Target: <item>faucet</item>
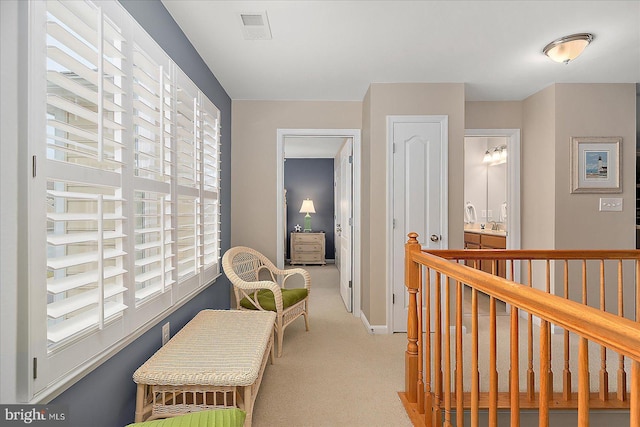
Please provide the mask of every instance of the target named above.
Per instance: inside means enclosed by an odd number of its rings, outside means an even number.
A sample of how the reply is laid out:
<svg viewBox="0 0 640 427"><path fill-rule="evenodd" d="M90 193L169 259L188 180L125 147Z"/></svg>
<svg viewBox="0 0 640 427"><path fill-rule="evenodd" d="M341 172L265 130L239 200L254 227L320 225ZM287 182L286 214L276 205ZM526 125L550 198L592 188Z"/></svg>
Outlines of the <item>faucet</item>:
<svg viewBox="0 0 640 427"><path fill-rule="evenodd" d="M491 224L491 230L495 230L494 231L499 229L499 224L495 221L490 221L489 224Z"/></svg>

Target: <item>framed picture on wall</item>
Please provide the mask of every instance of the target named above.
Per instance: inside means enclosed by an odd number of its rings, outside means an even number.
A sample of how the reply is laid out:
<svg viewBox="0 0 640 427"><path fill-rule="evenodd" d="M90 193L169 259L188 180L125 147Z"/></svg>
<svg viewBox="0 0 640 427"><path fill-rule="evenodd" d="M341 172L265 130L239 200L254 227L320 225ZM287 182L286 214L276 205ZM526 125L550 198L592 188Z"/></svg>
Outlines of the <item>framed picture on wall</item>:
<svg viewBox="0 0 640 427"><path fill-rule="evenodd" d="M571 193L622 193L621 182L621 173L620 150L622 141L622 137L571 137Z"/></svg>

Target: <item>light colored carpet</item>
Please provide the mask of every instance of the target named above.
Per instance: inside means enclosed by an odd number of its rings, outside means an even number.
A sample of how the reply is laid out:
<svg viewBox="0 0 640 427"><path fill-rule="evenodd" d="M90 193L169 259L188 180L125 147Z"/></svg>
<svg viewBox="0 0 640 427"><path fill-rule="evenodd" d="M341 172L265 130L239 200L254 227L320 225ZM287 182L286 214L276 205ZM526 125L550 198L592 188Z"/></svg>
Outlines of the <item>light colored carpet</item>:
<svg viewBox="0 0 640 427"><path fill-rule="evenodd" d="M310 297L310 331L305 333L304 320L298 319L285 330L283 357L276 359L275 364L267 366L254 408L253 423L254 427L343 426L361 426L400 427L412 425L396 393L404 389L404 352L406 348L406 334L372 335L367 332L360 319L347 312L340 296L338 271L334 265L305 267L312 275L312 289Z"/></svg>
<svg viewBox="0 0 640 427"><path fill-rule="evenodd" d="M508 374L510 366L510 316L503 302L496 302L497 353L498 391L508 391ZM490 321L489 312L489 297L479 292L478 297L479 362L480 378L480 391L489 391L489 357L490 353L489 342ZM554 392L562 392L564 361L564 335L562 330L557 328L551 336L551 353ZM470 371L472 350L471 341L471 292L465 292L465 305L463 322L467 328L467 334L463 335L464 361L464 389L469 392L471 388ZM528 319L521 317L519 321L519 366L520 370L519 381L521 393L526 391L526 373L528 366ZM600 390L599 375L601 364L601 346L589 341L590 391L595 392ZM579 338L571 332L569 349L572 392L578 392L578 352ZM532 366L535 373L535 389L539 391L540 379L540 328L534 324L533 329L533 357ZM608 373L609 392L617 390L617 371L619 367L618 355L610 350L606 350L606 366ZM631 360L625 357L624 366L628 376L631 371ZM454 347L455 334L451 338ZM455 362L452 354L452 364Z"/></svg>
<svg viewBox="0 0 640 427"><path fill-rule="evenodd" d="M312 275L312 292L310 298L310 331L305 333L304 320L298 319L285 330L283 356L272 365L267 366L254 408L253 423L254 427L395 426L412 426L396 393L404 389L404 354L407 342L406 334L374 335L368 333L360 320L346 311L339 293L338 272L334 265L305 267ZM503 304L499 304L497 312L499 390L507 390L509 362L509 317ZM479 299L480 382L482 391L488 390L488 298L481 295ZM563 334L554 334L552 338L554 390L561 391ZM465 310L464 361L465 391L469 391L470 351L470 308L469 293L465 293ZM526 351L526 319L520 319L520 390L525 391ZM599 348L590 343L591 390L598 390ZM610 390L615 390L617 363L617 356L608 353L607 362L609 373ZM539 327L534 327L534 369L536 373L536 389L539 385ZM577 390L577 368L575 364L578 340L572 335L571 342L572 359L571 363L573 390ZM629 374L629 361L625 359L626 370Z"/></svg>

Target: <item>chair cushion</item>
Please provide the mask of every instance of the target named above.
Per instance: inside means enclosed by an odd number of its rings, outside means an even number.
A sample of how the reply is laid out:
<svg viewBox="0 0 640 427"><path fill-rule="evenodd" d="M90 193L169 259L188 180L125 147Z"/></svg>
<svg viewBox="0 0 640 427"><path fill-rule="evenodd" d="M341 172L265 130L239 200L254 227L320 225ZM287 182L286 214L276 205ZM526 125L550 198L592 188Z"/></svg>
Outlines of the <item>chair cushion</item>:
<svg viewBox="0 0 640 427"><path fill-rule="evenodd" d="M305 299L308 294L308 290L304 288L293 288L289 289L282 289L283 309L286 309ZM274 296L272 291L268 289L260 289L258 293L257 299L262 308L268 311L276 311L275 301ZM246 297L241 300L240 305L245 308L250 309L257 309Z"/></svg>
<svg viewBox="0 0 640 427"><path fill-rule="evenodd" d="M130 424L126 427L219 427L243 427L246 415L245 411L235 408L226 409L204 410L174 417Z"/></svg>

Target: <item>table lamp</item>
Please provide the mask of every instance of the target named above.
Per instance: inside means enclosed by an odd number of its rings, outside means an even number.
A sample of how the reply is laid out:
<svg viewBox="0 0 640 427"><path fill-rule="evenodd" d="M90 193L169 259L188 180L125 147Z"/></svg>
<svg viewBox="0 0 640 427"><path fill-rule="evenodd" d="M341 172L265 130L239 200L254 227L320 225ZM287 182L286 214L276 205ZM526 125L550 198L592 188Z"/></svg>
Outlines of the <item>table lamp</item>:
<svg viewBox="0 0 640 427"><path fill-rule="evenodd" d="M306 213L304 224L304 232L311 232L311 218L310 213L316 213L314 206L313 201L308 198L305 201L304 199L299 212L302 213Z"/></svg>

